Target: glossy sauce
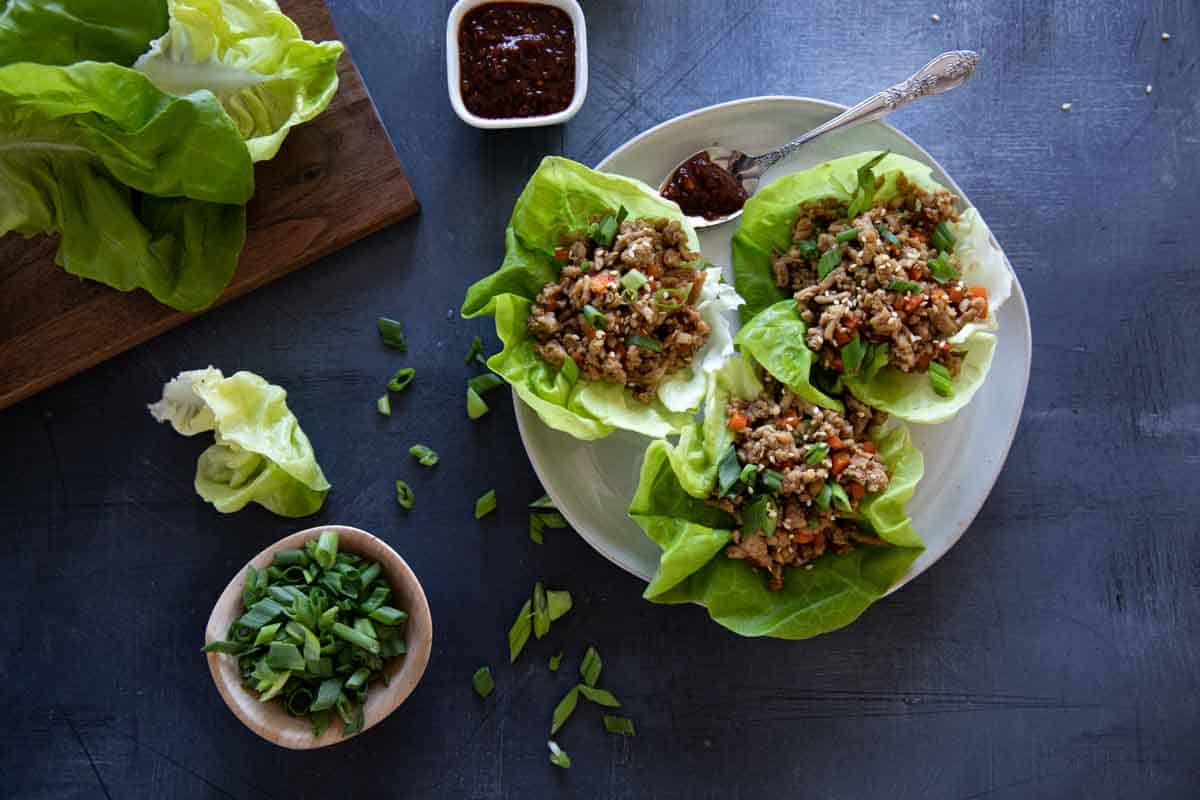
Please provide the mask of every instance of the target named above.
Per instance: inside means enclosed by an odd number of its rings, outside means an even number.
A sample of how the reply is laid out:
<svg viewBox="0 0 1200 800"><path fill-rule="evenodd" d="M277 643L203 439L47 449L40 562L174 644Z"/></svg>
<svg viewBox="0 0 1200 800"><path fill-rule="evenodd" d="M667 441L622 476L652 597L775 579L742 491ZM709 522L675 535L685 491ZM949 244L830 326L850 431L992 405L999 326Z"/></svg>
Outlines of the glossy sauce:
<svg viewBox="0 0 1200 800"><path fill-rule="evenodd" d="M571 103L575 90L575 45L573 25L568 15L560 8L534 3L497 3L484 4L470 11L463 19L459 30L460 72L460 92L466 108L475 115L489 119L544 116L565 110Z"/></svg>
<svg viewBox="0 0 1200 800"><path fill-rule="evenodd" d="M685 215L716 219L738 211L742 208L747 198L746 192L730 173L713 163L706 152L701 152L680 166L672 175L662 191L663 196L678 203Z"/></svg>

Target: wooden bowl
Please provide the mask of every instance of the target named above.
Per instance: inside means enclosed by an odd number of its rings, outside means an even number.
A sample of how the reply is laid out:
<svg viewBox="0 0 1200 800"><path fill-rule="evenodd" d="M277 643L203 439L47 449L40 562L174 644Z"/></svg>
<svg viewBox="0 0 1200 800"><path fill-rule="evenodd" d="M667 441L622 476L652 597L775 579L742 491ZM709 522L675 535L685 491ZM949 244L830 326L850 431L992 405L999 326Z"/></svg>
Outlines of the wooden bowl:
<svg viewBox="0 0 1200 800"><path fill-rule="evenodd" d="M253 558L248 565L262 570L271 563L276 551L299 548L308 540L327 530L337 531L339 538L339 551L353 552L378 563L393 592L391 604L410 614L405 629L407 654L386 661L387 686L376 680L370 685L364 710L364 731L387 717L411 694L423 675L431 653L432 625L429 607L420 582L405 561L382 540L360 529L341 525L323 525L295 533L269 546ZM340 719L335 718L322 736L314 738L309 721L288 715L279 701L260 702L256 693L242 685L236 657L210 652L207 657L211 674L221 696L235 715L254 732L277 745L293 749L310 749L332 745L344 740ZM243 613L242 596L246 567L242 567L232 579L219 598L208 620L205 635L206 642L224 639L232 622Z"/></svg>

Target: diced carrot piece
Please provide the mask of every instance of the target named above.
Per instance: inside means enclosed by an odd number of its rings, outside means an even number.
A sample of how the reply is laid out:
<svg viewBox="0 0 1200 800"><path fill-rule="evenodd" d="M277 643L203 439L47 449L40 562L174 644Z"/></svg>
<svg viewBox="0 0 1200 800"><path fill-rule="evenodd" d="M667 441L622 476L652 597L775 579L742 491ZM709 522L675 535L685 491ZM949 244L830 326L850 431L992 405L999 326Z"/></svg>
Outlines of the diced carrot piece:
<svg viewBox="0 0 1200 800"><path fill-rule="evenodd" d="M851 334L846 329L840 329L836 331L834 338L835 342L838 346L844 346L851 340Z"/></svg>
<svg viewBox="0 0 1200 800"><path fill-rule="evenodd" d="M989 306L988 302L989 298L986 288L979 286L974 286L967 289L967 294L973 298L981 298L984 300L984 304L982 312L985 317L989 314Z"/></svg>
<svg viewBox="0 0 1200 800"><path fill-rule="evenodd" d="M949 296L952 302L956 305L961 302L964 296L964 291L961 284L957 283L951 283L948 289Z"/></svg>
<svg viewBox="0 0 1200 800"><path fill-rule="evenodd" d="M877 452L877 445L873 441L867 440L861 444L862 449L869 453L873 454Z"/></svg>
<svg viewBox="0 0 1200 800"><path fill-rule="evenodd" d="M800 420L798 416L795 412L789 411L781 417L780 421L783 427L793 430L798 426Z"/></svg>
<svg viewBox="0 0 1200 800"><path fill-rule="evenodd" d="M566 263L569 259L569 253L566 247L557 247L554 252L554 260L559 263Z"/></svg>
<svg viewBox="0 0 1200 800"><path fill-rule="evenodd" d="M615 274L609 271L605 271L592 275L590 279L592 292L597 294L604 292L606 288L616 280Z"/></svg>
<svg viewBox="0 0 1200 800"><path fill-rule="evenodd" d="M850 454L844 450L834 452L831 458L832 464L831 470L833 475L838 475L848 467L850 460Z"/></svg>
<svg viewBox="0 0 1200 800"><path fill-rule="evenodd" d="M831 435L827 438L826 443L830 448L832 450L840 450L845 448L846 446L838 436L834 435Z"/></svg>
<svg viewBox="0 0 1200 800"><path fill-rule="evenodd" d="M806 544L810 543L816 539L817 534L813 533L793 533L794 541L800 544Z"/></svg>
<svg viewBox="0 0 1200 800"><path fill-rule="evenodd" d="M900 299L900 307L904 314L910 315L916 311L922 304L925 298L924 294L912 294L907 295Z"/></svg>
<svg viewBox="0 0 1200 800"><path fill-rule="evenodd" d="M862 499L865 494L865 488L862 484L856 483L850 483L847 487L848 492L853 501L857 502Z"/></svg>
<svg viewBox="0 0 1200 800"><path fill-rule="evenodd" d="M735 432L740 432L745 430L748 426L748 418L740 412L736 412L729 417L727 424L728 429Z"/></svg>
<svg viewBox="0 0 1200 800"><path fill-rule="evenodd" d="M915 280L920 280L923 274L923 269L919 265L915 265L907 269L907 274L910 280L917 281Z"/></svg>

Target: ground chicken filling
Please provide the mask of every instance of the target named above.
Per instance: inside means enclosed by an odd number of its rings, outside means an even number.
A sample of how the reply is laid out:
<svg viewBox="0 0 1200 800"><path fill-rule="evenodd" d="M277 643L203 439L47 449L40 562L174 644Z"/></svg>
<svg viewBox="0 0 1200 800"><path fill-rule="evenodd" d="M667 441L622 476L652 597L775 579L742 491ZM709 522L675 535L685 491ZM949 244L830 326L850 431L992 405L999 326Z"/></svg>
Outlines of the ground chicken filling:
<svg viewBox="0 0 1200 800"><path fill-rule="evenodd" d="M803 204L792 231L793 247L774 258L776 285L794 292L800 315L808 325L807 346L818 353L821 366L838 372L859 370L857 365L844 364L846 346L851 345L851 357L859 363L859 336L866 346L887 346L886 364L905 372L927 372L932 362L943 366L952 377L957 375L964 355L947 341L968 323L988 317L988 295L982 287L967 287L962 281L949 224L957 221L956 196L945 190L927 192L900 175L897 181L898 194L885 204L879 204L847 221L848 205L832 197Z"/></svg>
<svg viewBox="0 0 1200 800"><path fill-rule="evenodd" d="M651 403L663 378L688 365L710 335L710 328L696 308L706 275L697 262L698 254L689 250L686 233L678 221L643 219L619 221L613 216L593 222L588 231L571 235L556 252L555 259L562 265L558 281L545 285L536 299L528 324L540 358L557 367L571 357L583 377L630 387L636 400Z"/></svg>
<svg viewBox="0 0 1200 800"><path fill-rule="evenodd" d="M846 415L811 405L766 375L764 392L752 401L731 400L727 412L727 426L733 433L739 480L734 490L714 502L735 517L739 526L725 552L730 559L742 559L769 573L769 588L775 592L784 587L784 568L802 566L828 553L845 554L857 543L887 545L840 515L857 512L863 497L886 490L890 476L868 434L886 421L886 415L865 405L846 393Z"/></svg>

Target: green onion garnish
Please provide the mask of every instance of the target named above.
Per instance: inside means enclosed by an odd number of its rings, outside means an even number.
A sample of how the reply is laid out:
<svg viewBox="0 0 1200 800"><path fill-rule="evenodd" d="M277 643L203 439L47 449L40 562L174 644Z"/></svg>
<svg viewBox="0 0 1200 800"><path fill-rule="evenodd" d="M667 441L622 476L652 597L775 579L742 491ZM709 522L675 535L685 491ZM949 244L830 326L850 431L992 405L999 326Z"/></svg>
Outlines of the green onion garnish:
<svg viewBox="0 0 1200 800"><path fill-rule="evenodd" d="M841 262L841 254L840 249L836 246L822 254L817 266L818 278L823 281L828 275L831 272L839 266Z"/></svg>
<svg viewBox="0 0 1200 800"><path fill-rule="evenodd" d="M831 498L835 506L846 512L852 511L852 504L847 494L844 489L839 483L833 482L827 482L826 485L830 488Z"/></svg>
<svg viewBox="0 0 1200 800"><path fill-rule="evenodd" d="M377 399L377 410L380 415L387 416L391 416L390 396L386 394Z"/></svg>
<svg viewBox="0 0 1200 800"><path fill-rule="evenodd" d="M571 768L571 761L567 753L560 748L552 739L547 742L550 753L549 759L550 763L561 768L566 769Z"/></svg>
<svg viewBox="0 0 1200 800"><path fill-rule="evenodd" d="M929 381L935 393L943 397L952 397L954 393L950 374L948 369L944 365L934 362L929 365L928 372Z"/></svg>
<svg viewBox="0 0 1200 800"><path fill-rule="evenodd" d="M573 602L569 591L563 590L548 590L546 593L549 619L552 623L563 616L572 608Z"/></svg>
<svg viewBox="0 0 1200 800"><path fill-rule="evenodd" d="M466 392L466 400L467 410L469 418L473 420L478 419L488 413L490 409L488 405L476 391L468 385Z"/></svg>
<svg viewBox="0 0 1200 800"><path fill-rule="evenodd" d="M741 471L738 478L739 482L747 486L753 486L754 481L757 474L760 470L760 466L750 463L744 466Z"/></svg>
<svg viewBox="0 0 1200 800"><path fill-rule="evenodd" d="M623 287L631 294L636 294L649 280L643 273L636 269L632 269L621 277L620 282Z"/></svg>
<svg viewBox="0 0 1200 800"><path fill-rule="evenodd" d="M814 500L818 507L824 510L828 510L831 502L832 492L828 480L823 485Z"/></svg>
<svg viewBox="0 0 1200 800"><path fill-rule="evenodd" d="M618 708L622 705L612 693L606 690L593 687L580 683L577 687L578 691L588 700L598 705L611 708Z"/></svg>
<svg viewBox="0 0 1200 800"><path fill-rule="evenodd" d="M571 688L555 707L552 714L552 720L551 735L557 733L569 718L576 708L578 703L579 691L579 686Z"/></svg>
<svg viewBox="0 0 1200 800"><path fill-rule="evenodd" d="M851 227L836 234L835 238L838 243L844 243L858 239L858 231L856 227Z"/></svg>
<svg viewBox="0 0 1200 800"><path fill-rule="evenodd" d="M872 207L876 191L876 180L873 170L891 151L884 151L857 169L858 184L853 194L847 212L848 219L853 219Z"/></svg>
<svg viewBox="0 0 1200 800"><path fill-rule="evenodd" d="M921 284L907 280L897 280L892 281L888 288L891 291L895 291L903 293L914 294L921 293L922 289Z"/></svg>
<svg viewBox="0 0 1200 800"><path fill-rule="evenodd" d="M857 374L867 354L867 346L857 333L840 351L844 373L850 375Z"/></svg>
<svg viewBox="0 0 1200 800"><path fill-rule="evenodd" d="M429 467L436 465L439 461L439 457L435 451L425 445L417 444L409 448L409 453L418 460L421 465Z"/></svg>
<svg viewBox="0 0 1200 800"><path fill-rule="evenodd" d="M510 663L514 663L527 642L532 632L532 601L527 599L518 614L508 633L508 640L510 652Z"/></svg>
<svg viewBox="0 0 1200 800"><path fill-rule="evenodd" d="M399 392L407 388L413 380L415 376L415 368L404 368L397 371L388 383L387 387L390 391Z"/></svg>
<svg viewBox="0 0 1200 800"><path fill-rule="evenodd" d="M468 387L475 391L481 397L490 391L504 385L504 380L499 376L494 373L488 372L476 376L468 380Z"/></svg>
<svg viewBox="0 0 1200 800"><path fill-rule="evenodd" d="M588 238L592 239L597 245L607 248L611 246L621 224L628 215L627 209L622 205L616 215L606 215L597 223L592 223L588 229Z"/></svg>
<svg viewBox="0 0 1200 800"><path fill-rule="evenodd" d="M895 235L884 223L877 223L877 229L880 235L890 244L896 246L900 246L900 240Z"/></svg>
<svg viewBox="0 0 1200 800"><path fill-rule="evenodd" d="M470 364L474 360L486 367L486 359L483 353L483 345L481 337L474 336L464 362Z"/></svg>
<svg viewBox="0 0 1200 800"><path fill-rule="evenodd" d="M552 672L557 672L561 664L563 654L560 650L560 652L552 656L548 660L548 669Z"/></svg>
<svg viewBox="0 0 1200 800"><path fill-rule="evenodd" d="M805 463L811 466L817 465L827 457L830 451L829 445L823 443L819 443L811 446L805 458Z"/></svg>
<svg viewBox="0 0 1200 800"><path fill-rule="evenodd" d="M735 446L731 444L722 455L718 463L718 498L727 496L739 479L742 471L739 465Z"/></svg>
<svg viewBox="0 0 1200 800"><path fill-rule="evenodd" d="M944 284L957 279L959 276L957 271L949 260L945 252L939 252L938 256L928 260L927 265L935 280L939 283Z"/></svg>
<svg viewBox="0 0 1200 800"><path fill-rule="evenodd" d="M495 490L489 490L482 495L476 500L474 514L476 519L480 519L495 510L496 506L496 497Z"/></svg>
<svg viewBox="0 0 1200 800"><path fill-rule="evenodd" d="M590 304L586 304L583 308L583 313L587 322L590 326L599 330L605 329L607 325L607 316L598 310Z"/></svg>
<svg viewBox="0 0 1200 800"><path fill-rule="evenodd" d="M534 587L532 601L533 599L533 631L536 638L540 640L549 632L550 624L546 594L544 587L541 582L537 582Z"/></svg>
<svg viewBox="0 0 1200 800"><path fill-rule="evenodd" d="M637 347L657 353L661 353L664 349L663 344L654 339L637 335L626 337L625 344L630 347Z"/></svg>
<svg viewBox="0 0 1200 800"><path fill-rule="evenodd" d="M930 238L930 242L931 246L940 251L945 253L952 252L956 243L956 238L953 234L948 224L944 220L939 222Z"/></svg>
<svg viewBox="0 0 1200 800"><path fill-rule="evenodd" d="M776 493L781 489L784 475L772 469L767 469L762 472L761 482L768 492Z"/></svg>
<svg viewBox="0 0 1200 800"><path fill-rule="evenodd" d="M585 684L590 687L594 687L597 683L602 670L602 661L595 647L589 646L583 658L580 668L580 674Z"/></svg>
<svg viewBox="0 0 1200 800"><path fill-rule="evenodd" d="M603 715L603 723L605 730L609 733L630 737L635 736L635 730L633 722L630 719L618 716Z"/></svg>
<svg viewBox="0 0 1200 800"><path fill-rule="evenodd" d="M802 240L796 240L792 242L793 247L798 249L801 257L807 259L816 258L819 254L819 250L816 241L812 239L806 239Z"/></svg>
<svg viewBox="0 0 1200 800"><path fill-rule="evenodd" d="M761 495L747 505L742 513L742 526L743 536L751 536L761 531L767 539L773 538L777 526L778 514L776 503L770 496Z"/></svg>
<svg viewBox="0 0 1200 800"><path fill-rule="evenodd" d="M403 334L401 324L397 321L387 318L379 318L377 324L379 334L384 344L389 347L402 351L407 351L407 345L406 340Z"/></svg>
<svg viewBox="0 0 1200 800"><path fill-rule="evenodd" d="M400 479L395 482L397 502L400 506L406 509L412 509L415 499L412 490L408 484Z"/></svg>
<svg viewBox="0 0 1200 800"><path fill-rule="evenodd" d="M486 698L495 690L495 682L489 667L485 666L478 669L474 674L472 678L472 684L475 691L481 698Z"/></svg>

